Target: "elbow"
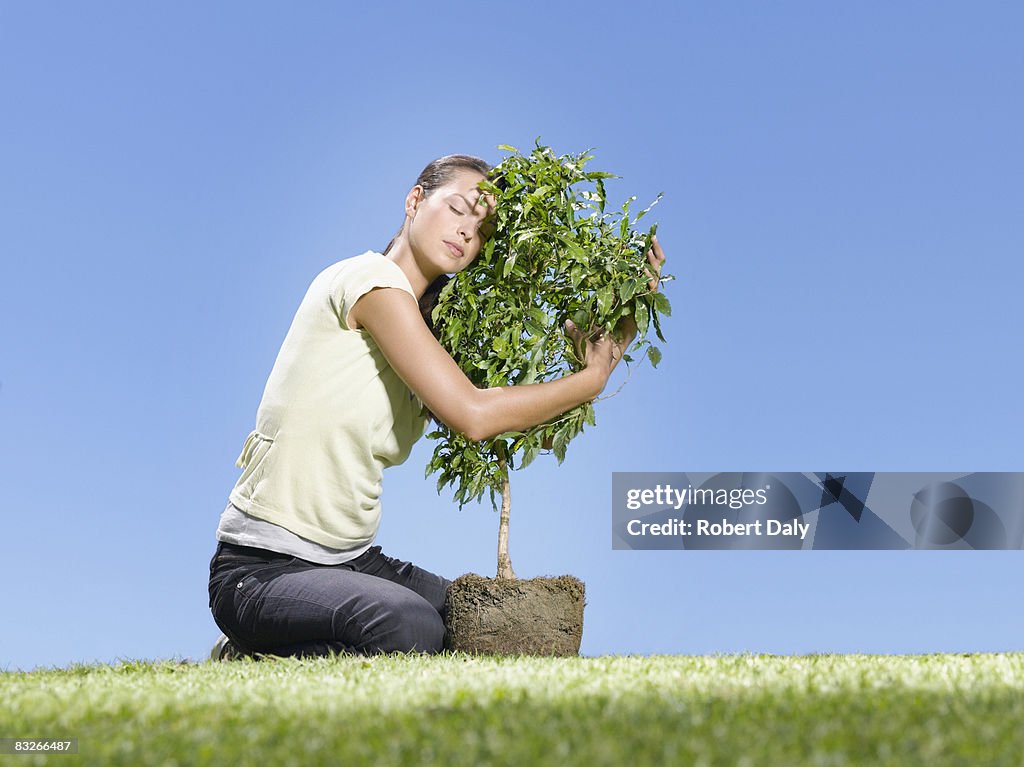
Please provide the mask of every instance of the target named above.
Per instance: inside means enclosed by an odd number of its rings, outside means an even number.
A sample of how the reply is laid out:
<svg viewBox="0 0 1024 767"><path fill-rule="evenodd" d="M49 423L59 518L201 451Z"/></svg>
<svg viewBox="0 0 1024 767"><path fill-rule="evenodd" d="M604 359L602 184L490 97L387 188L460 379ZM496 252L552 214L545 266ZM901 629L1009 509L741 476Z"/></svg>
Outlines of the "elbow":
<svg viewBox="0 0 1024 767"><path fill-rule="evenodd" d="M498 432L484 428L478 420L473 419L468 422L464 428L458 430L469 440L473 442L480 442L496 436Z"/></svg>
<svg viewBox="0 0 1024 767"><path fill-rule="evenodd" d="M479 430L468 429L462 432L464 437L471 442L481 442L496 435L493 434L488 434Z"/></svg>
<svg viewBox="0 0 1024 767"><path fill-rule="evenodd" d="M470 402L463 406L451 426L454 430L460 433L467 439L473 442L480 442L496 436L501 431L495 431L490 425L486 416L486 409L482 402Z"/></svg>

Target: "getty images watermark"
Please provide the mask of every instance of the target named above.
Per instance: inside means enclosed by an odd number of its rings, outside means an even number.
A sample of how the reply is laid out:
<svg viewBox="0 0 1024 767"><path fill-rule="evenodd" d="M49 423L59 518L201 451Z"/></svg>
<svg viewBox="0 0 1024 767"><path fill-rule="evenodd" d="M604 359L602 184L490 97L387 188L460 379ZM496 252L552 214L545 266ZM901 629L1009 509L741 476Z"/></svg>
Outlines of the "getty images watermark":
<svg viewBox="0 0 1024 767"><path fill-rule="evenodd" d="M1024 472L938 473L737 473L613 473L612 537L614 549L1019 549L1024 547Z"/></svg>

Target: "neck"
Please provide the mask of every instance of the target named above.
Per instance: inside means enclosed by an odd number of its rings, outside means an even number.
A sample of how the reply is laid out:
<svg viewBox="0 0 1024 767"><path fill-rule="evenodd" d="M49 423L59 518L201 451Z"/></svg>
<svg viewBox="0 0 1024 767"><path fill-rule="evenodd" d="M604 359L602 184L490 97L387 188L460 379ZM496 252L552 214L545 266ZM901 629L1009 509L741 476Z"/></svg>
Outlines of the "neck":
<svg viewBox="0 0 1024 767"><path fill-rule="evenodd" d="M440 275L426 272L417 261L408 241L402 236L395 241L386 257L396 264L403 272L407 278L417 299L421 298L429 285Z"/></svg>

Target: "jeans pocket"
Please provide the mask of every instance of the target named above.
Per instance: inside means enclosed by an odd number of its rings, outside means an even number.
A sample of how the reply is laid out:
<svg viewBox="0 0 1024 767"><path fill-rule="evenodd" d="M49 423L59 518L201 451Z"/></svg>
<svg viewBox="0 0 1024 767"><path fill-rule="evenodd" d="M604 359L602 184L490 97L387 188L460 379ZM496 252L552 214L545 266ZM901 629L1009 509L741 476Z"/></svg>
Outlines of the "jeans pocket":
<svg viewBox="0 0 1024 767"><path fill-rule="evenodd" d="M245 568L245 572L237 580L235 588L244 598L251 598L257 595L264 585L297 561L297 557L288 557L253 567Z"/></svg>

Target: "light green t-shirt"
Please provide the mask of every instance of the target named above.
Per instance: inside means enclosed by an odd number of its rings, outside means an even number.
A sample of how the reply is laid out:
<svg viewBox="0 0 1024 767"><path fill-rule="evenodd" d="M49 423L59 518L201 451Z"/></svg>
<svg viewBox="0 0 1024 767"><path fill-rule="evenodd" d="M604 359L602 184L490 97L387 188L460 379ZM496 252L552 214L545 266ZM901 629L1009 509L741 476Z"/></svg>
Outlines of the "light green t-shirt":
<svg viewBox="0 0 1024 767"><path fill-rule="evenodd" d="M230 495L231 502L247 514L281 526L298 535L334 549L350 549L371 543L380 525L382 469L404 461L426 425L426 409L394 371L368 332L347 327L348 313L359 298L375 287L394 287L415 295L401 268L382 255L372 251L331 265L315 277L298 309L269 376L257 414L256 429L250 434L236 463L243 471Z"/></svg>

